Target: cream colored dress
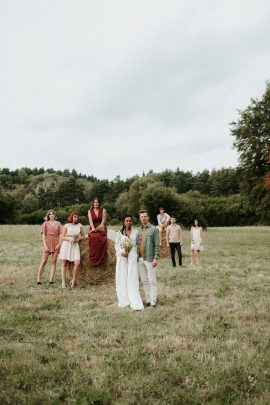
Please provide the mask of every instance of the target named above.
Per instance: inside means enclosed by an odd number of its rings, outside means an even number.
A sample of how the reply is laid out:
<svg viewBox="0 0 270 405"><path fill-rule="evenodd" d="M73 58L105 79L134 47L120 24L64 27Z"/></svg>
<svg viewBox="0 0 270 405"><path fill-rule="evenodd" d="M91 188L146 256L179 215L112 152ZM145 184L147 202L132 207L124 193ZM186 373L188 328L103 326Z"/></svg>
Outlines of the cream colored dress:
<svg viewBox="0 0 270 405"><path fill-rule="evenodd" d="M67 260L71 262L78 261L80 260L80 250L79 243L77 242L73 243L69 241L64 240L61 246L59 258L63 260ZM64 236L73 236L80 233L80 231L82 226L80 223L76 224L68 223L63 226L67 229L66 235Z"/></svg>
<svg viewBox="0 0 270 405"><path fill-rule="evenodd" d="M204 250L202 243L201 235L202 229L201 227L195 228L197 227L192 227L191 229L192 237L191 246L191 250L197 251L201 251Z"/></svg>

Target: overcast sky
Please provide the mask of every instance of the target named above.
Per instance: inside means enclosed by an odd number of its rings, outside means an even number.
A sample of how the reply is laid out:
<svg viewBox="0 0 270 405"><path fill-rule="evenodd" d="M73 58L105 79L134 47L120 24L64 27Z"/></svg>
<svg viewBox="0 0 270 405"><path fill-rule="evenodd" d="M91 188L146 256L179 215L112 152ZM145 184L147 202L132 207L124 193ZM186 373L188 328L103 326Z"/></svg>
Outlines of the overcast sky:
<svg viewBox="0 0 270 405"><path fill-rule="evenodd" d="M0 134L1 138L0 168L41 167L59 169L74 169L84 174L113 179L117 174L124 178L150 170L159 171L178 168L195 172L237 165L237 152L233 149L229 123L238 118L237 110L246 108L251 98L262 97L270 74L270 0L64 0L0 0Z"/></svg>

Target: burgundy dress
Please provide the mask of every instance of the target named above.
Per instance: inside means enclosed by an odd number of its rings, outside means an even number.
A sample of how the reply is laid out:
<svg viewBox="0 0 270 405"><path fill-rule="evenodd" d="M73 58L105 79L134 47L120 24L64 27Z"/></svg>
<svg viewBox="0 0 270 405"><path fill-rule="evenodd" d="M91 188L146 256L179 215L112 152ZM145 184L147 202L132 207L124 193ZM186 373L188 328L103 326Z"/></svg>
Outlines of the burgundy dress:
<svg viewBox="0 0 270 405"><path fill-rule="evenodd" d="M90 225L88 236L89 236L89 253L90 261L91 265L96 266L106 263L107 259L107 229L105 225L102 231L93 232ZM93 208L90 208L90 215L91 215L94 227L97 228L101 224L103 211L104 210L100 209L97 217Z"/></svg>

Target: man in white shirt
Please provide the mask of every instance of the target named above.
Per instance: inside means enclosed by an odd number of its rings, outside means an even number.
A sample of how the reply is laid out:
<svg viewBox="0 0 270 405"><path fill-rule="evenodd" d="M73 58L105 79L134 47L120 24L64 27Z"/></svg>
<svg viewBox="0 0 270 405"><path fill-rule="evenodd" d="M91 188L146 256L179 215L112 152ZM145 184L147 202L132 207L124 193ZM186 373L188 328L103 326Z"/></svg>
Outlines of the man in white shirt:
<svg viewBox="0 0 270 405"><path fill-rule="evenodd" d="M170 251L173 267L176 267L175 254L175 250L177 251L179 260L179 266L182 266L182 254L181 247L183 242L182 237L182 231L180 225L176 225L176 219L175 217L171 217L171 225L168 226L166 231L167 247L170 247Z"/></svg>
<svg viewBox="0 0 270 405"><path fill-rule="evenodd" d="M160 241L160 246L161 244L161 236L163 229L167 230L166 229L170 221L170 215L166 213L163 207L160 207L159 210L160 214L157 215L157 219L158 223L157 228L159 229Z"/></svg>

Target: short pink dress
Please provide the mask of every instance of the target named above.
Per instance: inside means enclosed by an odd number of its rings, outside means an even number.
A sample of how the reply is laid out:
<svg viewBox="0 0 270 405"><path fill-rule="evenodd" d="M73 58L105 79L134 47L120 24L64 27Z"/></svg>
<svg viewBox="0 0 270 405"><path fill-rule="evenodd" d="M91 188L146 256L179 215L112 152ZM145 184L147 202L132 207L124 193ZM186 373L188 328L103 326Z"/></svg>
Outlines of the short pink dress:
<svg viewBox="0 0 270 405"><path fill-rule="evenodd" d="M59 253L60 249L60 248L56 249L56 246L59 245L59 241L62 228L60 222L56 221L45 221L42 225L41 230L41 234L44 234L46 243L48 249L46 250L42 249L44 253Z"/></svg>

